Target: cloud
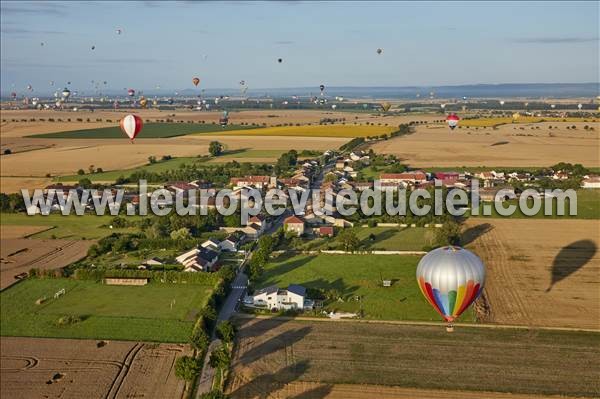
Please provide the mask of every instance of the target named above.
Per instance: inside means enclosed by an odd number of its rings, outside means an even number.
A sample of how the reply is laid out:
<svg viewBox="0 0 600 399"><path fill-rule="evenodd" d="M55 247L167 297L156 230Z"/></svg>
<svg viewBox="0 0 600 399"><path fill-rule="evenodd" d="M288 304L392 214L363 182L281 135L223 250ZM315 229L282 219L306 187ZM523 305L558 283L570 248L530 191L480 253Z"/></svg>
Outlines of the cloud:
<svg viewBox="0 0 600 399"><path fill-rule="evenodd" d="M274 42L275 44L280 45L291 45L296 43L294 41L286 40L284 41L278 41Z"/></svg>
<svg viewBox="0 0 600 399"><path fill-rule="evenodd" d="M1 32L1 33L11 35L28 35L51 34L64 34L67 33L63 31L45 30L41 30L39 31L20 28L19 28L2 27Z"/></svg>
<svg viewBox="0 0 600 399"><path fill-rule="evenodd" d="M532 38L521 38L511 39L511 42L517 43L534 44L550 44L573 43L579 43L594 42L600 39L597 37L536 37Z"/></svg>
<svg viewBox="0 0 600 399"><path fill-rule="evenodd" d="M57 16L62 16L66 15L65 10L67 6L63 3L61 4L49 2L20 2L18 3L13 3L19 5L3 5L1 8L2 13L6 16L26 15Z"/></svg>

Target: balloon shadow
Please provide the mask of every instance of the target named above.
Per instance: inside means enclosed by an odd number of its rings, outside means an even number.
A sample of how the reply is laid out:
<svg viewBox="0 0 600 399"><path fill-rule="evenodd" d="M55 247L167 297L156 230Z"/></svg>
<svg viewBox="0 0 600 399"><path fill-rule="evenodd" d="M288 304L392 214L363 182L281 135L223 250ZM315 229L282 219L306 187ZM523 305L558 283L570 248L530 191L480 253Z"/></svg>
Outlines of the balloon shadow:
<svg viewBox="0 0 600 399"><path fill-rule="evenodd" d="M562 248L553 261L550 286L546 290L547 293L552 289L555 284L564 279L581 268L591 260L597 251L597 246L592 240L579 240L568 245Z"/></svg>

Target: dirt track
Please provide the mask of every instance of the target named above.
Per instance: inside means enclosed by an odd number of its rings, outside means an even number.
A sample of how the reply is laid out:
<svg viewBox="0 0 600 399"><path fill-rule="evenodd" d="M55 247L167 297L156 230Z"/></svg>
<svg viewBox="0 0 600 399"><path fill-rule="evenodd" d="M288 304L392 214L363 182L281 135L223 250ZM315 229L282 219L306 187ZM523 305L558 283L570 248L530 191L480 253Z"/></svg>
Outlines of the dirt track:
<svg viewBox="0 0 600 399"><path fill-rule="evenodd" d="M100 341L1 337L1 377L0 390L2 398L87 398L179 398L183 397L184 383L175 377L173 369L175 358L191 352L188 346L172 344L148 344L129 342L110 341L99 347Z"/></svg>
<svg viewBox="0 0 600 399"><path fill-rule="evenodd" d="M600 233L597 220L492 219L470 218L467 223L469 241L475 240L468 244L483 260L487 268L485 292L491 311L488 321L503 324L600 329Z"/></svg>
<svg viewBox="0 0 600 399"><path fill-rule="evenodd" d="M23 272L27 272L33 268L37 268L46 270L61 268L86 256L87 251L94 241L90 240L46 240L40 239L6 238L0 239L0 289L3 289L16 282L14 276Z"/></svg>

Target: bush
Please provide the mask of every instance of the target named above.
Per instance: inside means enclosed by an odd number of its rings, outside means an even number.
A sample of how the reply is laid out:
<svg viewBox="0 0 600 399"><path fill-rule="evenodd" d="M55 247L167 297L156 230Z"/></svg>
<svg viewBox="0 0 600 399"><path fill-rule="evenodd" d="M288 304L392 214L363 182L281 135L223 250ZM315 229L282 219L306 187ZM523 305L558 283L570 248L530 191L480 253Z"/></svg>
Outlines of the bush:
<svg viewBox="0 0 600 399"><path fill-rule="evenodd" d="M200 366L197 359L189 356L182 356L177 359L175 365L175 375L180 379L187 381L193 381L196 376L200 370Z"/></svg>
<svg viewBox="0 0 600 399"><path fill-rule="evenodd" d="M59 318L56 323L59 326L67 326L76 324L82 321L80 317L72 315L66 315Z"/></svg>
<svg viewBox="0 0 600 399"><path fill-rule="evenodd" d="M11 150L7 148L7 150L6 148L3 152L4 155L9 155L13 152Z"/></svg>

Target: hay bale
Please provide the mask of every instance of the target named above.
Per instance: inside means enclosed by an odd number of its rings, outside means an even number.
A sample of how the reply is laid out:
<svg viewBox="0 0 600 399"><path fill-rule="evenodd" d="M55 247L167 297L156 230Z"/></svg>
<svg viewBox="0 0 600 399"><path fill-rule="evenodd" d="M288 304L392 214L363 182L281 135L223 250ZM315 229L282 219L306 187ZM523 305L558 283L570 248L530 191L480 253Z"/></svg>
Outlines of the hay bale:
<svg viewBox="0 0 600 399"><path fill-rule="evenodd" d="M40 305L44 303L47 299L47 297L41 297L43 298L38 298L35 303L36 305Z"/></svg>

